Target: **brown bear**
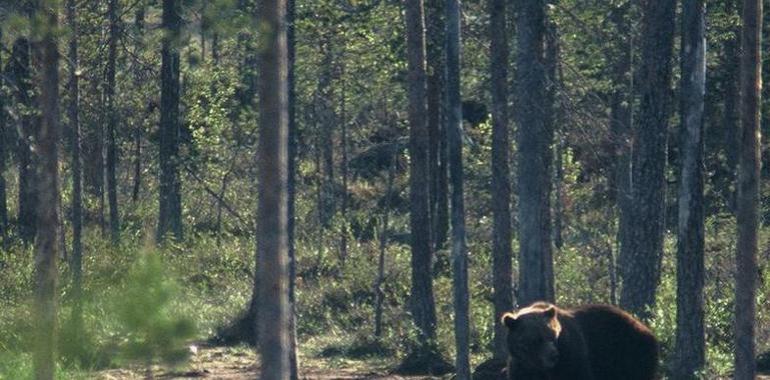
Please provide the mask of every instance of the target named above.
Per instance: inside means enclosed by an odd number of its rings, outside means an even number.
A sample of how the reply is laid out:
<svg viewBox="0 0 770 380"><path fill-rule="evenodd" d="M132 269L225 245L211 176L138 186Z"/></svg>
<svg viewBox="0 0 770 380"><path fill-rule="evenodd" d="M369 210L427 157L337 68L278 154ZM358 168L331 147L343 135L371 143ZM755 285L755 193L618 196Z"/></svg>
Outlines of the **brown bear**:
<svg viewBox="0 0 770 380"><path fill-rule="evenodd" d="M539 302L514 312L504 314L501 321L509 329L507 342L509 350L508 379L513 380L650 380L655 379L658 361L658 343L650 329L621 309L607 305L591 305L570 309L561 309L550 303Z"/></svg>

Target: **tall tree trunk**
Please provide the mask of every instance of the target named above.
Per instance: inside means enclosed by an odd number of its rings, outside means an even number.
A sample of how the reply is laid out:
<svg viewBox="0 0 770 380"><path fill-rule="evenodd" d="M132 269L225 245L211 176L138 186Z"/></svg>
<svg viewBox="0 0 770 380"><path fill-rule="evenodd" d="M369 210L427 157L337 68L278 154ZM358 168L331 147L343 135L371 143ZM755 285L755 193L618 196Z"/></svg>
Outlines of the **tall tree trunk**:
<svg viewBox="0 0 770 380"><path fill-rule="evenodd" d="M349 228L348 217L349 185L349 152L349 141L346 110L346 84L344 80L344 65L341 71L342 82L341 86L340 113L341 137L341 161L340 165L342 174L341 218L342 222L340 241L340 258L343 265L345 264L348 254L348 244Z"/></svg>
<svg viewBox="0 0 770 380"><path fill-rule="evenodd" d="M57 259L59 255L59 244L58 239L60 230L58 212L58 158L57 146L59 139L58 53L55 32L58 26L57 11L48 0L36 0L35 6L38 19L45 21L45 28L38 40L32 42L32 54L36 69L37 82L40 89L37 105L40 115L35 137L35 152L39 159L39 172L37 186L37 228L39 233L35 243L35 306L33 314L36 318L35 333L35 349L33 357L35 380L50 380L54 379L55 365L57 304Z"/></svg>
<svg viewBox="0 0 770 380"><path fill-rule="evenodd" d="M289 360L290 380L298 380L298 373L296 322L297 315L296 306L296 268L297 264L295 234L296 220L296 177L297 145L296 98L295 65L296 40L295 33L296 7L295 0L287 0L286 9L287 66L287 81L288 91L287 95L288 117L288 153L287 161L288 167L287 190L288 203L287 212L287 228L289 271L289 316L290 320L289 333ZM212 44L212 49L216 46Z"/></svg>
<svg viewBox="0 0 770 380"><path fill-rule="evenodd" d="M141 170L142 156L142 135L144 124L141 120L134 126L133 137L134 137L133 168L132 202L135 203L138 201L141 188L142 168ZM134 26L135 39L136 43L135 50L137 57L144 47L144 37L145 7L143 2L138 5L135 13ZM142 81L141 70L141 66L137 61L134 68L134 84L136 88L140 88ZM148 114L152 111L148 108Z"/></svg>
<svg viewBox="0 0 770 380"><path fill-rule="evenodd" d="M642 4L642 59L639 74L640 105L639 115L635 123L632 171L632 184L631 221L645 221L628 230L628 243L621 246L624 265L621 269L623 281L620 304L623 308L645 319L649 319L659 279L665 224L665 169L667 157L667 141L672 63L676 0L644 0Z"/></svg>
<svg viewBox="0 0 770 380"><path fill-rule="evenodd" d="M257 71L257 56L258 52L256 38L251 31L242 31L238 33L238 50L243 52L242 58L243 62L240 68L241 84L242 87L238 89L237 95L241 108L240 112L247 111L252 111L254 108L254 103L257 91L257 82L258 78ZM238 0L238 8L244 17L252 17L256 12L253 4L254 0Z"/></svg>
<svg viewBox="0 0 770 380"><path fill-rule="evenodd" d="M219 33L215 32L213 35L211 45L212 59L216 68L220 63L220 52L219 37Z"/></svg>
<svg viewBox="0 0 770 380"><path fill-rule="evenodd" d="M377 339L382 336L384 294L383 286L385 275L385 258L387 251L387 246L389 238L389 222L391 202L393 191L393 185L395 174L396 155L395 154L388 168L386 191L385 206L383 209L382 226L380 234L377 278L375 282L375 323L374 334Z"/></svg>
<svg viewBox="0 0 770 380"><path fill-rule="evenodd" d="M257 244L258 276L261 282L260 291L261 308L259 316L261 367L260 379L269 380L288 380L290 376L289 355L290 305L289 301L288 224L287 194L288 176L287 170L288 142L287 67L286 0L261 0L258 19L265 48L260 50L259 57L260 76L258 82L260 108L259 125L260 137L257 155L258 183L261 189L258 200Z"/></svg>
<svg viewBox="0 0 770 380"><path fill-rule="evenodd" d="M428 156L429 146L427 125L425 116L427 111L426 98L425 47L424 9L422 0L407 0L405 17L407 38L409 118L410 130L410 209L411 245L412 254L411 261L411 282L412 286L410 303L412 315L419 330L421 343L426 344L435 337L436 317L432 278L431 274L432 249L430 241L429 194L429 177Z"/></svg>
<svg viewBox="0 0 770 380"><path fill-rule="evenodd" d="M116 134L116 125L118 120L115 96L116 90L116 68L118 29L118 0L110 0L108 6L109 32L106 88L105 88L107 116L105 115L107 122L107 146L106 163L105 167L109 209L110 227L110 233L113 244L116 244L120 238L119 234L120 228L117 195L117 180L116 175L117 157Z"/></svg>
<svg viewBox="0 0 770 380"><path fill-rule="evenodd" d="M533 0L521 3L517 18L517 37L518 43L517 66L517 119L519 127L517 143L518 149L519 234L520 244L519 279L519 304L525 305L538 300L554 300L553 278L547 274L552 264L551 221L550 211L551 171L552 154L550 148L553 138L553 131L548 128L546 113L551 107L543 104L543 99L547 99L544 51L546 19L544 0Z"/></svg>
<svg viewBox="0 0 770 380"><path fill-rule="evenodd" d="M618 213L618 225L617 240L621 246L629 244L627 232L629 228L631 213L630 207L632 199L631 184L632 149L633 99L633 84L632 65L633 37L628 19L628 14L631 8L631 2L614 9L609 16L618 37L615 42L617 51L613 59L611 76L613 83L612 97L610 101L610 133L614 156L613 173L614 194ZM616 263L622 267L626 261L622 251L620 253ZM617 277L617 265L613 264L610 269L612 278Z"/></svg>
<svg viewBox="0 0 770 380"><path fill-rule="evenodd" d="M469 348L470 340L470 325L468 279L468 263L465 224L465 217L463 181L462 138L462 108L460 82L461 37L460 32L460 7L459 0L446 0L446 44L447 54L446 58L447 110L447 131L451 193L452 256L453 277L454 323L456 350L456 375L458 380L471 380Z"/></svg>
<svg viewBox="0 0 770 380"><path fill-rule="evenodd" d="M741 140L740 109L740 101L741 97L740 90L740 61L741 57L740 50L740 43L741 35L740 28L736 28L725 41L723 63L723 69L725 74L724 112L724 135L722 148L725 154L727 170L727 182L722 185L725 200L728 207L732 212L736 212L736 196L739 153ZM737 12L735 5L740 0L731 0L726 2L726 12L731 16Z"/></svg>
<svg viewBox="0 0 770 380"><path fill-rule="evenodd" d="M79 112L79 73L78 41L79 27L77 20L77 10L75 0L66 0L66 18L70 33L68 48L69 73L70 79L67 88L69 99L67 109L70 127L72 156L72 216L73 241L72 256L70 268L73 279L73 297L75 303L73 309L73 321L78 334L82 327L82 215L83 207L82 184L81 139Z"/></svg>
<svg viewBox="0 0 770 380"><path fill-rule="evenodd" d="M160 193L158 229L158 240L162 241L168 233L173 233L176 239L181 239L183 234L181 215L181 205L180 182L178 169L179 137L179 93L180 83L179 50L176 44L180 34L181 21L179 0L163 0L163 9L162 26L166 33L163 39L162 45L161 91L159 162L160 170Z"/></svg>
<svg viewBox="0 0 770 380"><path fill-rule="evenodd" d="M17 220L19 236L23 242L29 243L34 240L36 233L36 219L35 212L36 208L35 181L36 174L30 145L34 129L35 117L25 111L20 117L20 124L17 129L19 133L17 149L18 169L18 211ZM15 101L21 107L27 108L31 107L34 100L31 94L30 51L30 45L28 40L22 37L14 41L10 65L10 73L15 86Z"/></svg>
<svg viewBox="0 0 770 380"><path fill-rule="evenodd" d="M761 64L761 40L763 5L761 0L743 0L743 16L741 74L742 95L741 100L741 138L739 164L737 207L737 227L738 231L735 280L735 368L734 379L739 380L754 379L756 374L755 349L755 325L756 305L758 237L759 219L759 191L761 156L760 144Z"/></svg>
<svg viewBox="0 0 770 380"><path fill-rule="evenodd" d="M444 45L445 41L444 4L445 0L425 0L426 39L427 109L427 120L429 139L432 142L429 147L430 197L430 215L432 222L432 230L433 244L436 251L441 250L446 242L449 224L448 213L448 184L446 158L442 151L445 147L445 136L443 123L444 119L444 83L445 79L444 64Z"/></svg>
<svg viewBox="0 0 770 380"><path fill-rule="evenodd" d="M559 109L556 103L557 89L559 78L559 68L560 50L557 24L546 15L546 29L544 59L546 84L545 121L545 130L548 134L549 139L546 146L549 163L549 167L553 166L553 162L561 146L561 139L554 144L554 137L559 121L558 115ZM563 211L561 199L562 195L561 168L561 157L558 157L557 166L549 171L548 198L548 209L555 208L550 213L552 214L548 232L553 246L560 250L562 242L561 234ZM551 299L555 299L555 292L553 258L552 250L549 250L551 256L544 261L544 275L550 284L548 290ZM553 181L556 185L556 192L552 195ZM554 0L550 5L554 4L559 0Z"/></svg>
<svg viewBox="0 0 770 380"><path fill-rule="evenodd" d="M207 9L208 1L202 1L200 5L200 15L201 19L199 27L200 49L201 49L200 56L200 60L203 65L206 61L206 33L209 28L208 22Z"/></svg>
<svg viewBox="0 0 770 380"><path fill-rule="evenodd" d="M96 207L95 218L103 236L105 233L105 223L104 190L105 186L104 177L104 165L105 161L103 152L104 148L104 111L94 116L92 123L86 123L90 128L81 130L84 134L81 149L83 156L84 189L96 199ZM103 92L99 89L103 81L99 80L90 80L90 86L89 93L94 94L95 99L95 107L99 107L104 104Z"/></svg>
<svg viewBox="0 0 770 380"><path fill-rule="evenodd" d="M7 146L6 135L7 137L8 119L5 109L6 105L6 80L4 75L0 75L0 236L3 248L7 248L8 238L8 213L5 174L7 167ZM0 51L6 48L2 43L2 29L0 29ZM2 52L0 52L0 74L3 74Z"/></svg>
<svg viewBox="0 0 770 380"><path fill-rule="evenodd" d="M335 67L335 60L331 35L323 35L320 47L322 59L316 98L316 108L319 121L319 134L320 142L319 146L322 162L321 196L319 205L322 227L328 228L334 215L335 209L335 184L334 161L334 129L337 122L337 117L334 107L334 93L332 85Z"/></svg>
<svg viewBox="0 0 770 380"><path fill-rule="evenodd" d="M680 168L677 259L677 324L673 378L682 380L697 379L697 373L705 366L704 301L703 297L704 277L704 134L704 103L706 76L705 2L701 0L684 0L682 11L682 45L681 114L682 126L680 132Z"/></svg>
<svg viewBox="0 0 770 380"><path fill-rule="evenodd" d="M502 314L512 309L513 305L512 272L512 239L510 203L511 199L509 157L508 81L508 74L507 70L509 55L506 0L488 0L487 4L490 21L489 27L490 45L490 86L492 94L492 181L493 243L492 247L494 288L494 358L502 360L508 359L508 350L506 342L507 328L500 322Z"/></svg>

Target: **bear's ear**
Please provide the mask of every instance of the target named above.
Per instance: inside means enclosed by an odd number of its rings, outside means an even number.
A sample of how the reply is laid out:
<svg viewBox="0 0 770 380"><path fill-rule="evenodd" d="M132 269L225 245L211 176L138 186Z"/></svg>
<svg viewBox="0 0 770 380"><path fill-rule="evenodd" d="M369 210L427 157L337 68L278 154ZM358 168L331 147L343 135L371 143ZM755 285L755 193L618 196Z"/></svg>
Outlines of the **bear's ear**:
<svg viewBox="0 0 770 380"><path fill-rule="evenodd" d="M551 305L549 307L544 310L544 314L547 319L553 319L556 315L556 310L555 306Z"/></svg>
<svg viewBox="0 0 770 380"><path fill-rule="evenodd" d="M513 330L516 325L517 321L517 320L516 316L512 313L505 313L501 318L501 323L509 329Z"/></svg>

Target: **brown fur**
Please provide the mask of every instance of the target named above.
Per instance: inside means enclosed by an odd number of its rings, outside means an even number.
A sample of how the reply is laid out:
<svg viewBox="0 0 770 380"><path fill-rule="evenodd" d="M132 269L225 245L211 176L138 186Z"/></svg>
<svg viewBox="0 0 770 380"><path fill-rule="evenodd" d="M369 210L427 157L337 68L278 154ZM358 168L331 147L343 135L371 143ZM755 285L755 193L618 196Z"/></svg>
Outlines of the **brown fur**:
<svg viewBox="0 0 770 380"><path fill-rule="evenodd" d="M650 330L627 313L615 307L606 305L592 305L571 309L561 309L549 303L539 302L512 313L507 313L501 318L509 330L508 343L510 354L508 374L511 380L525 379L530 380L562 380L566 379L583 380L654 380L657 367L658 343Z"/></svg>

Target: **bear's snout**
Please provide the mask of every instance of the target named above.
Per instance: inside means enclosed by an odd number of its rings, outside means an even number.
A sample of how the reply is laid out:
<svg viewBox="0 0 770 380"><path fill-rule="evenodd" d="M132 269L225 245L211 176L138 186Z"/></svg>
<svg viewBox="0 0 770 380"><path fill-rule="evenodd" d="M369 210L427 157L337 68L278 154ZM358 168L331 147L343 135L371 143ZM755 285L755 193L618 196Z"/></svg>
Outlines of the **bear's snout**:
<svg viewBox="0 0 770 380"><path fill-rule="evenodd" d="M543 365L544 369L549 369L549 370L553 368L557 365L559 357L559 353L555 346L551 342L541 354L541 361Z"/></svg>

